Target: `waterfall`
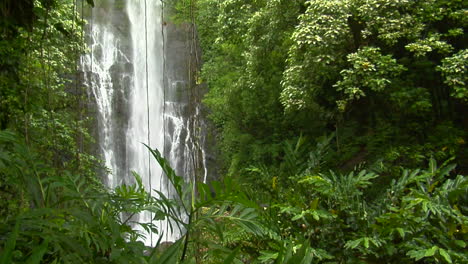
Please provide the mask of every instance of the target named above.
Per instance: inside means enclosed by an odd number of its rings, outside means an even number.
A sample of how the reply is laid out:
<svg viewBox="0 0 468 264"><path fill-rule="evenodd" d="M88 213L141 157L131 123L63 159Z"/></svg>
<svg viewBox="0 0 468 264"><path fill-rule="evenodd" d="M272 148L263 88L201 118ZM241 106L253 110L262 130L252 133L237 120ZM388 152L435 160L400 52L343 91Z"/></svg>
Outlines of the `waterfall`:
<svg viewBox="0 0 468 264"><path fill-rule="evenodd" d="M99 143L99 150L107 168L112 172L106 174L105 183L112 189L123 182L125 178L121 176L126 174L125 168L127 167L125 145L116 142L125 142L126 137L124 131L128 128L127 111L122 105L127 105L129 85L133 78L132 74L133 70L128 45L124 43L125 35L117 28L124 24L116 25L114 22L125 17L123 13L116 9L108 10L105 6L114 6L114 0L104 1L93 10L92 15L89 19L91 22L87 34L90 52L81 58L81 63L84 73L84 84L88 86L88 93L95 103L97 122L97 131Z"/></svg>
<svg viewBox="0 0 468 264"><path fill-rule="evenodd" d="M132 61L134 68L131 88L129 99L129 125L127 132L127 151L128 168L143 175L145 187L154 196L154 189L162 191L168 197L170 192L163 187L162 172L151 157L143 142L152 148L156 148L162 151L164 147L164 111L163 107L164 103L163 68L164 60L161 15L161 1L152 1L127 1L127 12L129 17L132 46L131 44ZM137 221L145 223L151 223L152 213L144 212ZM159 223L158 229L164 231L165 223ZM151 241L157 241L157 238L150 238Z"/></svg>
<svg viewBox="0 0 468 264"><path fill-rule="evenodd" d="M193 177L197 167L203 167L202 178L207 179L204 151L196 142L201 140L195 129L200 109L198 105L193 103L188 74L190 68L186 62L189 56L186 45L186 34L173 25L168 25L162 20L164 13L161 0L101 0L88 14L88 43L90 51L82 57L82 66L84 74L84 82L88 87L89 99L94 102L97 122L96 131L99 144L99 152L109 171L103 173L105 182L110 189L124 183L132 183L132 170L141 176L146 189L156 196L155 189L169 197L173 195L170 186L156 161L152 159L143 143L160 150L179 176ZM154 222L159 230L159 234L145 234L147 238L145 244L150 245L158 240L160 234L164 232L163 241L174 241L180 234L180 230L171 231L166 221ZM145 223L151 222L152 216L148 211L135 217L134 222ZM169 48L164 48L170 42Z"/></svg>

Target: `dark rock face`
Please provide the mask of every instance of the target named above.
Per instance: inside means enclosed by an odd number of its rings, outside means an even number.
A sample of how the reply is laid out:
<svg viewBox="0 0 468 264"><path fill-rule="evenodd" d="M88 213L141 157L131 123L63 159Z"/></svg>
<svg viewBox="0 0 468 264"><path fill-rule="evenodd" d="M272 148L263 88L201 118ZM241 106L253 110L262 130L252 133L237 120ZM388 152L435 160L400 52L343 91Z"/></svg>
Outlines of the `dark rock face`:
<svg viewBox="0 0 468 264"><path fill-rule="evenodd" d="M96 121L92 131L99 143L96 147L96 153L104 159L108 159L104 153L111 151L113 154L112 161L106 161L106 167L116 163L119 166L112 166L114 175L122 175L127 166L126 147L126 130L128 126L128 96L131 85L131 78L134 67L127 57L131 50L130 31L130 22L125 10L124 2L120 0L104 0L96 3L95 8L88 8L83 11L88 21L86 37L90 53L83 57L82 67L84 72L84 83L88 88L89 112L95 114ZM107 178L103 176L103 181L108 184ZM108 73L103 79L103 72ZM108 174L103 171L103 175ZM103 101L105 98L108 102Z"/></svg>
<svg viewBox="0 0 468 264"><path fill-rule="evenodd" d="M90 112L96 114L95 135L99 143L96 150L106 162L106 166L112 168L114 177L123 177L117 175L128 175L128 161L132 151L127 148L127 133L130 117L130 104L129 100L131 92L135 67L132 62L132 44L130 20L127 13L125 0L103 0L96 3L96 8L83 11L88 16L87 41L90 49L90 53L83 67L85 81L88 86ZM195 83L199 50L194 39L194 26L186 24L178 25L166 20L162 24L163 32L164 71L163 75L164 97L164 149L163 154L171 163L177 174L189 178L197 177L200 181L214 178L215 173L213 151L207 151L214 142L207 135L206 131L210 125L206 122L205 111L200 104L204 89ZM163 15L165 19L170 17L170 10L166 10ZM108 76L103 78L102 71L108 71ZM107 96L108 102L98 101ZM115 48L112 52L108 49L111 45ZM112 56L112 61L105 63L110 60L108 56ZM104 109L107 102L109 109ZM107 42L113 42L109 47ZM95 87L105 87L99 90ZM108 67L103 69L98 67Z"/></svg>
<svg viewBox="0 0 468 264"><path fill-rule="evenodd" d="M213 146L215 142L207 136L210 125L207 121L206 112L201 103L202 98L205 93L202 86L196 83L196 75L200 68L199 48L194 25L188 24L177 25L169 21L164 21L164 36L165 68L164 83L166 98L166 135L165 157L176 156L181 157L172 164L178 174L205 181L216 178L216 171ZM177 130L177 122L183 123L184 127L181 131ZM169 17L171 10L167 10L165 16Z"/></svg>

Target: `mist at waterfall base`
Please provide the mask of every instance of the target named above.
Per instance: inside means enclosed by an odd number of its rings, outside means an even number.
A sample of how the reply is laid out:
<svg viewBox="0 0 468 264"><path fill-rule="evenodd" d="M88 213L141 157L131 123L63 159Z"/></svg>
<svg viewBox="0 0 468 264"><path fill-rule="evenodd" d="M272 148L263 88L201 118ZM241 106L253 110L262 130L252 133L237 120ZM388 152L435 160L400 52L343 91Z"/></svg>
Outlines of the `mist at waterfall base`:
<svg viewBox="0 0 468 264"><path fill-rule="evenodd" d="M172 67L166 67L165 31L162 19L164 10L159 0L138 1L126 1L122 7L122 1L105 0L99 2L89 13L87 35L90 52L82 57L82 66L90 99L94 101L97 123L96 132L98 136L99 152L110 172L105 174L104 181L110 189L124 183L134 183L133 171L137 172L142 178L146 190L150 191L153 196L157 195L154 190L158 190L167 197L173 197L173 191L160 167L150 155L143 143L162 152L178 175L189 177L194 169L192 152L196 150L191 131L190 118L186 111L188 103L186 100L177 100L178 94L187 86L187 80L170 71ZM145 244L150 246L155 244L163 233L163 241L174 241L184 232L173 225L172 232L168 221L152 221L153 215L148 211L133 217L132 221L140 223L154 223L160 232L147 234L138 224L134 226L146 236Z"/></svg>

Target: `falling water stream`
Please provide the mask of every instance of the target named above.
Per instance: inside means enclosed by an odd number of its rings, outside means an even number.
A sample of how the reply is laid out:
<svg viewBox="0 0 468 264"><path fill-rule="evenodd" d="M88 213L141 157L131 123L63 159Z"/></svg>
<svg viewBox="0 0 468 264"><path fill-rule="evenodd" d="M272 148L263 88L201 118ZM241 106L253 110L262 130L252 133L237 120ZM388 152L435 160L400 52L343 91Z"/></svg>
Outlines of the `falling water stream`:
<svg viewBox="0 0 468 264"><path fill-rule="evenodd" d="M158 164L152 159L143 143L160 150L169 161L177 173L186 177L194 173L197 161L203 168L206 161L203 149L199 149L200 144L195 144L193 118L200 111L198 106L191 108L186 67L183 62L186 55L174 50L179 42L179 50L183 50L183 41L175 42L166 50L167 39L166 22L161 20L165 17L161 0L104 0L99 2L89 15L88 39L90 52L82 57L82 67L91 100L95 102L97 121L96 133L99 141L99 151L109 171L104 173L104 180L109 188L114 188L120 184L132 182L132 170L142 176L145 187L154 197L156 189L171 198L171 189ZM169 231L168 223L164 221L154 222L160 231L165 233L164 241L174 241L180 234L180 230ZM135 222L148 223L152 221L152 213L146 212L135 217ZM146 234L147 238L145 242L148 245L157 241L160 234ZM198 160L194 158L195 152L204 154ZM206 169L202 174L205 180L207 174ZM170 60L166 58L166 54L172 54Z"/></svg>

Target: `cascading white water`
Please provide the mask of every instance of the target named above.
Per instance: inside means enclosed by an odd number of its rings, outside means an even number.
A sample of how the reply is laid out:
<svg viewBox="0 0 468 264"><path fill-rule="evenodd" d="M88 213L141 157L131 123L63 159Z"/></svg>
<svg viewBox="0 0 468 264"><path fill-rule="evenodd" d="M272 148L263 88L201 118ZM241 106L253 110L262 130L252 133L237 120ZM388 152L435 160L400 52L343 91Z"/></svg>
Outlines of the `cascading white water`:
<svg viewBox="0 0 468 264"><path fill-rule="evenodd" d="M90 53L82 57L82 63L85 79L90 95L96 102L100 152L110 173L106 173L106 183L111 189L120 184L132 182L132 170L141 176L146 189L155 197L155 189L170 197L171 193L169 186L163 178L162 171L143 143L164 152L165 140L164 119L164 40L162 28L162 9L160 0L128 0L123 7L113 0L103 0L93 9L89 32ZM169 223L162 221L152 222L153 215L147 211L131 219L136 222L156 224L159 234L146 234L138 225L134 226L146 235L145 245L155 244L161 234L165 234L163 240L174 241L180 233L180 229L170 232ZM173 165L185 157L183 153L179 157L171 155L169 159ZM169 146L178 146L180 142L173 142Z"/></svg>
<svg viewBox="0 0 468 264"><path fill-rule="evenodd" d="M178 175L194 178L198 172L199 178L206 181L208 176L206 152L202 145L206 145L206 138L200 129L205 126L201 119L200 97L189 84L191 68L187 62L192 55L189 51L186 27L179 28L162 20L163 16L162 0L99 0L93 9L88 12L88 41L90 52L82 57L82 67L84 74L84 81L96 109L99 151L109 171L104 172L104 181L110 189L124 183L133 183L132 170L141 176L146 189L156 196L155 189L168 197L173 197L174 191L154 159L150 155L143 143L159 150L170 163ZM159 232L148 234L139 228L146 237L145 244L152 245L164 234L163 241L175 241L183 231L174 226L172 230L168 221L152 221L153 216L149 211L133 217L132 221L144 224L151 222L156 225ZM182 212L178 217L185 218Z"/></svg>
<svg viewBox="0 0 468 264"><path fill-rule="evenodd" d="M161 169L150 156L143 142L152 148L156 148L163 152L164 146L164 58L161 14L162 10L160 1L127 1L127 10L129 18L132 43L132 61L134 66L132 87L129 99L129 127L127 131L127 138L132 140L127 141L128 161L129 170L136 171L143 175L145 187L155 196L154 188L169 196L169 191L164 183ZM158 230L166 232L166 240L174 240L174 236L168 233L167 222L158 222ZM147 223L152 222L152 213L146 212L139 216L138 222ZM150 241L157 242L159 234L150 234Z"/></svg>
<svg viewBox="0 0 468 264"><path fill-rule="evenodd" d="M115 113L114 108L116 96L116 90L114 86L117 81L123 83L130 78L128 73L122 71L118 81L112 75L112 70L116 65L129 63L130 61L127 55L121 50L121 40L116 37L115 31L112 25L112 19L102 19L104 13L103 9L96 8L97 12L93 14L92 20L94 22L90 31L89 38L91 52L81 57L81 64L83 68L84 76L84 83L89 87L88 91L95 100L97 109L99 142L100 149L106 166L112 173L107 174L106 184L113 189L123 181L116 175L121 174L121 166L118 166L119 161L116 155L119 151L116 143L118 136L115 132Z"/></svg>

